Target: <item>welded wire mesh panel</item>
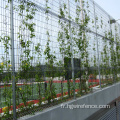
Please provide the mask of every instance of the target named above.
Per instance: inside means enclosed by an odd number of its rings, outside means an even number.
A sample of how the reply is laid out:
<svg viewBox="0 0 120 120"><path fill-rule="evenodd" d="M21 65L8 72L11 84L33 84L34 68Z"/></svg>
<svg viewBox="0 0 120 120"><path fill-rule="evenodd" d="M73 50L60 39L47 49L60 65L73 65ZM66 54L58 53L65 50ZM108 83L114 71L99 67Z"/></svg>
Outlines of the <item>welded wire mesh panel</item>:
<svg viewBox="0 0 120 120"><path fill-rule="evenodd" d="M118 104L118 115L120 119L120 101Z"/></svg>
<svg viewBox="0 0 120 120"><path fill-rule="evenodd" d="M106 113L104 113L106 114L102 116L99 120L114 120L112 119L117 120L116 113L116 107L114 107Z"/></svg>
<svg viewBox="0 0 120 120"><path fill-rule="evenodd" d="M92 0L33 0L14 0L13 3L14 40L14 54L15 62L12 64L15 64L16 100L17 118L27 114L33 114L33 112L42 110L47 107L55 105L64 101L73 99L73 97L82 95L88 93L92 91L92 88L95 92L94 86L100 87L104 87L113 83L119 80L119 56L119 42L120 40L119 35L120 31L120 27L118 23L110 24L109 20L114 19L109 15L98 5ZM13 78L11 76L12 69L11 52L11 39L10 34L13 30L9 28L11 24L10 19L11 16L10 11L10 6L11 2L8 0L1 0L0 3L0 71L0 112L2 117L5 116L9 117L12 113L13 108L12 89L12 82Z"/></svg>

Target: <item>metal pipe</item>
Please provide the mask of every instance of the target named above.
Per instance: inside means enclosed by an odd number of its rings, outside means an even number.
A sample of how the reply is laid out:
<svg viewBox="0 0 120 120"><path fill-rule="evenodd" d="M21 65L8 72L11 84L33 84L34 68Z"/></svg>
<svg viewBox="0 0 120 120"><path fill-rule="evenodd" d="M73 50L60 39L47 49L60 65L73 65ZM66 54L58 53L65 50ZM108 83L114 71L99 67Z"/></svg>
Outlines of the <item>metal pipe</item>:
<svg viewBox="0 0 120 120"><path fill-rule="evenodd" d="M111 63L112 61L111 65L113 76L113 80L115 84L115 73L114 68L115 70L114 65L114 61L112 59ZM112 34L111 23L109 23L110 31L110 37L112 37ZM113 51L114 53L113 48L113 42L111 40L112 44L112 47L111 45L112 50L111 57L113 56ZM109 15L109 20L111 20L110 17ZM113 67L112 65L113 63ZM114 74L113 72L114 70Z"/></svg>
<svg viewBox="0 0 120 120"><path fill-rule="evenodd" d="M84 16L83 18L83 0L80 0L80 4L81 12L81 21L83 25Z"/></svg>
<svg viewBox="0 0 120 120"><path fill-rule="evenodd" d="M100 64L99 53L98 42L97 29L96 20L95 7L94 1L93 0L94 13L95 25L96 34L96 38L97 50L98 63L98 66L99 78L100 90L101 88L101 80L100 75L101 77L100 72Z"/></svg>
<svg viewBox="0 0 120 120"><path fill-rule="evenodd" d="M74 100L76 98L76 95L75 95L75 79L74 79L74 59L73 59L73 44L72 44L72 32L71 32L71 22L69 22L69 33L70 33L70 41L71 41L71 46L70 46L71 49L70 50L71 50L72 81L73 80L73 88L74 88ZM69 0L68 0L68 15L69 15L69 17L70 17L70 3L69 3ZM69 18L70 19L70 18Z"/></svg>
<svg viewBox="0 0 120 120"><path fill-rule="evenodd" d="M11 34L11 57L12 71L12 75L11 73L12 77L12 82L13 96L13 120L17 120L16 115L16 98L15 85L15 64L14 51L14 27L13 20L14 22L13 17L13 0L11 0L10 3L10 20Z"/></svg>

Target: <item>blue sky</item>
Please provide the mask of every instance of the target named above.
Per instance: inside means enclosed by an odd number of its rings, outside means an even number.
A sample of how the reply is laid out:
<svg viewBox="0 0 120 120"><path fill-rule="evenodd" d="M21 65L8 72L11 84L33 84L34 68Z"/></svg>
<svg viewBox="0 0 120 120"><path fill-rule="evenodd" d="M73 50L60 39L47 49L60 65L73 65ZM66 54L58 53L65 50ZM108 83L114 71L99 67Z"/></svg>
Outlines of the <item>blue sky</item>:
<svg viewBox="0 0 120 120"><path fill-rule="evenodd" d="M120 19L120 5L120 0L93 0L100 5L104 10L114 18L117 20L118 18L119 20ZM120 24L120 20L119 21Z"/></svg>

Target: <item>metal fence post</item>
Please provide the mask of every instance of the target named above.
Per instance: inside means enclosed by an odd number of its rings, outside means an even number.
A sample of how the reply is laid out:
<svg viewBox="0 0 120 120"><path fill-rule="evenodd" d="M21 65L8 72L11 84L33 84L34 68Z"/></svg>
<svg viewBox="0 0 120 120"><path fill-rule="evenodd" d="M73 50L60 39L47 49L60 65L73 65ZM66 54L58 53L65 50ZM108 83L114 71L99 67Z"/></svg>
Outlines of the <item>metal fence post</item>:
<svg viewBox="0 0 120 120"><path fill-rule="evenodd" d="M111 65L113 77L113 81L115 84L116 79L115 81L115 73L114 68L115 70L114 64L115 64L113 60L110 62L112 62ZM112 32L111 23L109 22L110 32L110 37L112 37ZM114 52L114 48L112 46L112 52L111 57L113 57ZM109 17L109 21L111 20L110 15ZM113 42L111 40L112 44L113 46ZM112 65L113 63L113 67ZM114 74L113 72L114 70Z"/></svg>
<svg viewBox="0 0 120 120"><path fill-rule="evenodd" d="M73 88L74 88L74 91L73 91L74 92L74 100L76 98L76 95L75 95L75 79L74 79L74 59L73 59L73 44L72 44L71 22L69 22L69 33L70 33L70 41L71 41L71 45L70 48L71 48L71 66L72 66L72 80L73 80ZM70 3L69 0L68 0L68 15L69 15L69 17L70 17ZM70 18L69 18L70 19Z"/></svg>
<svg viewBox="0 0 120 120"><path fill-rule="evenodd" d="M115 63L114 72L114 77L116 83L117 77L117 70L118 72L117 65L117 53L116 54L115 59L115 61L114 65ZM116 41L115 48L115 52L117 52L117 42L116 34L117 34L116 28L115 29L115 43ZM116 27L116 25L114 26ZM115 68L115 67L116 67L117 68ZM115 70L116 69L116 72Z"/></svg>
<svg viewBox="0 0 120 120"><path fill-rule="evenodd" d="M84 1L80 0L80 4L81 12L81 19L83 25L84 16L83 15L83 2Z"/></svg>
<svg viewBox="0 0 120 120"><path fill-rule="evenodd" d="M101 79L100 75L101 77L100 72L100 61L99 54L98 41L97 31L96 18L95 8L95 4L93 0L94 13L95 24L95 28L96 32L95 30L96 35L96 39L97 47L97 56L98 60L97 58L98 66L99 78L100 90L101 88Z"/></svg>
<svg viewBox="0 0 120 120"><path fill-rule="evenodd" d="M12 75L11 73L12 77L12 82L13 96L13 120L14 120L18 119L16 117L16 98L15 85L15 64L14 51L14 26L13 21L14 23L13 12L13 0L11 0L10 3L10 21L11 35L11 57L12 71Z"/></svg>

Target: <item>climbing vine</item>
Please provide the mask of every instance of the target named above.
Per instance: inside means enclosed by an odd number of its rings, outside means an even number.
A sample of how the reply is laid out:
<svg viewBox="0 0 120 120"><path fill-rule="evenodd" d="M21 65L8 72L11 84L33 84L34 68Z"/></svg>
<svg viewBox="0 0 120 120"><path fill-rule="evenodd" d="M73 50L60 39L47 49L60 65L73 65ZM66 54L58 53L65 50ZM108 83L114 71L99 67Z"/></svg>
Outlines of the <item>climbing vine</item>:
<svg viewBox="0 0 120 120"><path fill-rule="evenodd" d="M31 53L30 46L31 48L32 41L35 36L35 23L33 21L35 14L35 12L38 10L35 8L35 4L31 2L27 1L19 1L18 9L17 9L19 13L19 17L21 18L21 24L19 26L18 39L19 39L23 54L21 54L21 60L20 58L21 63L21 67L20 65L22 71L18 71L21 72L17 75L19 75L18 78L23 78L21 79L25 78L25 81L23 81L24 83L24 87L22 88L16 87L16 89L19 94L17 95L18 101L18 105L19 103L19 97L21 97L22 101L23 102L25 107L27 106L28 97L30 97L32 93L32 87L26 83L30 80L29 79L31 66L31 61L32 63L33 57L30 53ZM24 33L27 32L27 35Z"/></svg>

